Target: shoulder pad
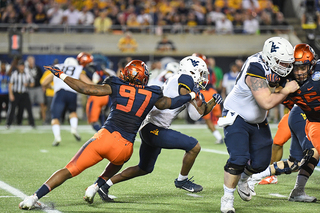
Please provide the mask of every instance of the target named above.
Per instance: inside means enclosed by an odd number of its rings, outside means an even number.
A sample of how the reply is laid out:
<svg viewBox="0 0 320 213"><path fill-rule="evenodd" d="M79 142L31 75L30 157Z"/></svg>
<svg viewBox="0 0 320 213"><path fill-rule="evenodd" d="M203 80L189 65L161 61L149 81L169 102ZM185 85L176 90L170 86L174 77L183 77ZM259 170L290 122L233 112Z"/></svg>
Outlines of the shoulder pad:
<svg viewBox="0 0 320 213"><path fill-rule="evenodd" d="M251 62L253 63L250 63L248 68L247 71L246 75L253 76L253 77L257 77L265 79L266 78L265 75L265 70L261 63L255 62Z"/></svg>
<svg viewBox="0 0 320 213"><path fill-rule="evenodd" d="M178 80L178 83L179 87L183 87L187 89L187 90L191 92L194 86L194 82L192 77L188 75L184 74L181 74L181 75Z"/></svg>

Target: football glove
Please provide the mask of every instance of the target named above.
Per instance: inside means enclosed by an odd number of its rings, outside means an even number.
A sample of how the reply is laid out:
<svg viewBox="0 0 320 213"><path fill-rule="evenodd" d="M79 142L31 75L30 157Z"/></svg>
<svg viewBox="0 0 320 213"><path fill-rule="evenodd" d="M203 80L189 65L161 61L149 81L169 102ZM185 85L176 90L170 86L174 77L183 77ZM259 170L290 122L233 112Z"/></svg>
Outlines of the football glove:
<svg viewBox="0 0 320 213"><path fill-rule="evenodd" d="M276 73L272 73L268 75L267 74L266 78L270 87L275 87L279 85L281 79L280 78Z"/></svg>
<svg viewBox="0 0 320 213"><path fill-rule="evenodd" d="M196 95L196 98L199 97L200 93L201 95L200 89L197 84L195 84L192 90Z"/></svg>
<svg viewBox="0 0 320 213"><path fill-rule="evenodd" d="M223 100L220 94L216 93L212 95L213 99L214 99L216 104L220 104L224 101Z"/></svg>
<svg viewBox="0 0 320 213"><path fill-rule="evenodd" d="M54 66L44 66L44 68L51 71L53 75L57 77L63 79L61 80L65 80L60 77L66 77L63 75L65 75L58 67Z"/></svg>

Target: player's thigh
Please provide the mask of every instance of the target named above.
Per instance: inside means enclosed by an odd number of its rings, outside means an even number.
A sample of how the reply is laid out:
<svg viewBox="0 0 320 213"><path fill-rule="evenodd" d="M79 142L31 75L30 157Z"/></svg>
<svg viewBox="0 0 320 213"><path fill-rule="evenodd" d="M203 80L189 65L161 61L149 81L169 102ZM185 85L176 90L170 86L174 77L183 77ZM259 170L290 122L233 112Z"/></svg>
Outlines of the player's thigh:
<svg viewBox="0 0 320 213"><path fill-rule="evenodd" d="M305 129L307 137L312 143L312 144L316 150L320 153L320 122L311 122L307 120Z"/></svg>
<svg viewBox="0 0 320 213"><path fill-rule="evenodd" d="M251 166L253 169L263 171L270 164L272 148L272 144L273 142L271 132L269 127L267 123L263 123L256 126L257 125L252 126L252 130L250 133L250 152Z"/></svg>
<svg viewBox="0 0 320 213"><path fill-rule="evenodd" d="M161 128L149 123L141 129L140 134L144 141L151 146L152 146L169 149L181 149L187 151L189 151L195 147L198 142L196 139L190 136L185 135L180 132L170 129Z"/></svg>
<svg viewBox="0 0 320 213"><path fill-rule="evenodd" d="M139 167L143 170L149 173L153 171L154 167L158 157L161 152L161 148L152 146L149 145L142 140L139 151L139 155L140 159L139 163Z"/></svg>
<svg viewBox="0 0 320 213"><path fill-rule="evenodd" d="M275 136L273 140L273 143L277 145L282 146L290 139L291 135L290 129L288 123L288 121L289 113L283 116L278 125L278 129Z"/></svg>
<svg viewBox="0 0 320 213"><path fill-rule="evenodd" d="M233 125L227 126L224 128L225 142L229 155L229 162L238 165L246 165L246 164L250 158L249 147L249 126L247 126L251 124L246 123L239 115L234 122Z"/></svg>

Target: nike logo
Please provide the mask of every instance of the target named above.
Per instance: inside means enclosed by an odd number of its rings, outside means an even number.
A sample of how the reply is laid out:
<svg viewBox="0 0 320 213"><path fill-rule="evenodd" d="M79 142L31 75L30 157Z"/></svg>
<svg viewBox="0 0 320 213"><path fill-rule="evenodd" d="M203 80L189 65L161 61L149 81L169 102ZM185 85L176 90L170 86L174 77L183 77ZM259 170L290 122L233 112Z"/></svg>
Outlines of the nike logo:
<svg viewBox="0 0 320 213"><path fill-rule="evenodd" d="M312 86L311 88L307 88L308 92L309 91L314 87Z"/></svg>
<svg viewBox="0 0 320 213"><path fill-rule="evenodd" d="M245 195L245 196L250 197L250 192L248 193L243 192L240 188L239 191Z"/></svg>
<svg viewBox="0 0 320 213"><path fill-rule="evenodd" d="M183 186L182 187L182 188L190 192L194 192L194 188L191 189L191 190Z"/></svg>

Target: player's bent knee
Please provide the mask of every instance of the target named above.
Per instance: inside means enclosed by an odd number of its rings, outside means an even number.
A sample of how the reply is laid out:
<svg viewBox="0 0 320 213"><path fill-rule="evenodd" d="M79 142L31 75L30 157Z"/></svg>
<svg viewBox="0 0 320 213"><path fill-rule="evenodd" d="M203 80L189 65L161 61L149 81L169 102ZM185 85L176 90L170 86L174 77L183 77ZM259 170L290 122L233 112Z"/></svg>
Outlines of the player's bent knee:
<svg viewBox="0 0 320 213"><path fill-rule="evenodd" d="M264 167L254 168L250 165L246 165L245 167L250 173L254 174L259 173L265 170L268 166L268 165Z"/></svg>
<svg viewBox="0 0 320 213"><path fill-rule="evenodd" d="M238 165L231 163L228 161L224 167L224 170L229 173L233 175L238 175L242 173L244 171L245 165L241 166L243 165Z"/></svg>
<svg viewBox="0 0 320 213"><path fill-rule="evenodd" d="M301 164L300 168L303 169L311 175L312 175L314 168L318 164L319 160L319 156L317 152L313 147L312 149L308 149L304 150L304 156L302 160L301 159Z"/></svg>
<svg viewBox="0 0 320 213"><path fill-rule="evenodd" d="M289 156L288 160L283 160L282 162L283 166L279 166L277 162L275 162L274 161L273 166L275 170L275 175L288 174L292 174L290 173L295 172L299 170L299 161L294 158L295 157Z"/></svg>
<svg viewBox="0 0 320 213"><path fill-rule="evenodd" d="M191 153L197 154L201 151L201 147L199 143L197 143L195 147L188 152L192 152Z"/></svg>

